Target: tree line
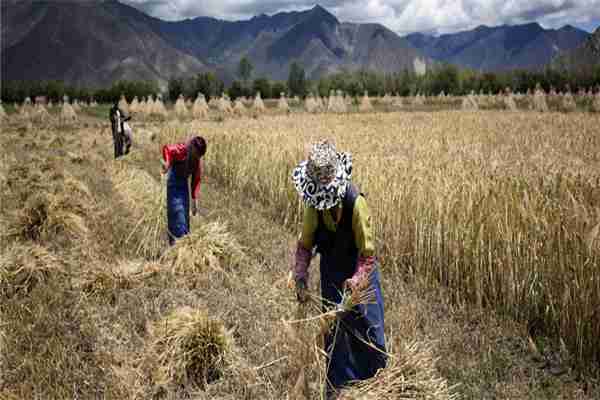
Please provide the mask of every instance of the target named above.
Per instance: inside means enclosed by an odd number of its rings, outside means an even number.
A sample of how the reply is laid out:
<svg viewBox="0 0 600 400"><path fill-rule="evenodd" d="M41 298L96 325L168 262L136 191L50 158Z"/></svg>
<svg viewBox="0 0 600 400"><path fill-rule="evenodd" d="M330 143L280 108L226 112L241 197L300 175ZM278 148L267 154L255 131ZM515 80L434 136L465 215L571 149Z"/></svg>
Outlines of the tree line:
<svg viewBox="0 0 600 400"><path fill-rule="evenodd" d="M232 100L241 97L252 97L259 91L264 99L278 98L282 92L287 96L303 98L311 93L325 98L333 90L340 90L353 97L363 95L366 91L371 96L382 96L387 93L408 96L419 94L426 95L437 95L443 92L448 95L463 95L472 92L497 93L509 87L515 92L525 93L534 89L538 83L547 91L554 87L556 91L564 91L567 85L574 91L583 88L587 89L600 86L600 66L587 73L570 73L553 69L538 71L518 70L494 73L469 70L446 64L430 69L422 76L407 70L389 74L384 74L366 70L350 71L343 71L313 80L307 78L304 68L298 63L292 63L287 81L277 81L264 77L252 77L254 66L244 57L240 62L237 75L239 79L235 80L227 87L222 79L212 72L200 73L192 77L170 79L165 97L174 102L181 93L188 99L195 99L198 93L203 93L208 99L221 96L225 92ZM145 81L120 81L107 88L95 89L66 84L60 81L2 81L1 90L2 100L6 102L22 102L27 97L44 96L53 101L60 101L66 94L69 98L87 101L94 99L99 102L106 103L117 101L123 94L130 103L134 97L142 98L158 94L160 90L157 83Z"/></svg>
<svg viewBox="0 0 600 400"><path fill-rule="evenodd" d="M33 101L36 96L45 96L48 101L56 102L61 101L65 95L72 99L77 99L81 101L90 101L95 100L100 103L110 103L118 101L121 95L125 95L130 103L134 97L140 98L158 94L160 90L156 82L148 81L119 81L107 88L94 88L77 85L69 85L62 81L53 80L49 81L3 81L1 83L1 97L3 102L16 102L21 103L28 97Z"/></svg>

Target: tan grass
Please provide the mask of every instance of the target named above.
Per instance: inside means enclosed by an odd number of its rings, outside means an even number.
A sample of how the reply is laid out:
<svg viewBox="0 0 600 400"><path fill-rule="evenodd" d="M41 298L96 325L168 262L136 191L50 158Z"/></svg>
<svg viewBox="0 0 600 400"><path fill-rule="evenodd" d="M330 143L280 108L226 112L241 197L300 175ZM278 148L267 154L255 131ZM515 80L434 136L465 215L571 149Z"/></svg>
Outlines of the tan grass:
<svg viewBox="0 0 600 400"><path fill-rule="evenodd" d="M197 224L190 234L178 240L161 258L161 262L174 273L185 275L189 277L199 277L211 270L224 271L241 264L245 257L243 249L229 232L224 224L219 222Z"/></svg>
<svg viewBox="0 0 600 400"><path fill-rule="evenodd" d="M441 112L433 114L369 114L365 116L315 116L307 114L293 118L279 117L266 121L233 122L211 127L208 139L222 150L208 155L215 176L232 190L252 196L271 208L278 221L295 227L299 222L302 208L290 182L290 171L304 156L304 146L322 135L334 137L338 147L352 151L356 163L355 180L367 196L374 218L376 235L382 243L381 254L389 263L395 264L435 285L445 284L458 302L468 301L480 306L494 307L526 321L542 319L549 332L558 331L578 359L585 359L599 346L597 325L586 316L600 304L600 291L595 288L599 272L586 266L595 264L600 256L596 239L584 242L577 238L597 237L598 205L594 187L598 175L594 166L599 143L589 141L596 129L596 116L586 115L486 112L483 117L478 113Z"/></svg>
<svg viewBox="0 0 600 400"><path fill-rule="evenodd" d="M6 299L26 295L35 287L48 281L52 275L65 275L66 271L64 264L56 256L52 254L45 248L39 245L15 244L2 254L0 261L0 297Z"/></svg>
<svg viewBox="0 0 600 400"><path fill-rule="evenodd" d="M232 346L232 339L221 322L209 316L206 311L184 308L175 311L162 320L154 324L150 331L152 351L156 352L159 369L155 371L155 381L161 385L167 385L186 386L192 389L202 389L222 376L227 365Z"/></svg>
<svg viewBox="0 0 600 400"><path fill-rule="evenodd" d="M460 398L449 385L446 380L440 377L435 367L436 361L430 346L423 343L414 342L403 345L401 352L390 356L387 367L379 371L376 376L368 380L360 382L342 392L338 400L450 400Z"/></svg>

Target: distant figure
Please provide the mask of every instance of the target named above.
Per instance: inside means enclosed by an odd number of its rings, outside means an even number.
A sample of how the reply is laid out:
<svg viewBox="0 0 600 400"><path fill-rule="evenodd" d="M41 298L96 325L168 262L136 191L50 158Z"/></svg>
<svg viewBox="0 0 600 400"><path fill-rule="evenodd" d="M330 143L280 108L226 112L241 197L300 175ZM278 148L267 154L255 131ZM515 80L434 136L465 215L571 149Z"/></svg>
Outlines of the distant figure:
<svg viewBox="0 0 600 400"><path fill-rule="evenodd" d="M132 118L125 115L118 105L116 101L110 111L109 116L111 123L114 147L114 155L115 159L120 157L129 153L131 145L131 129L127 126L129 128L127 134L125 130L127 124L124 124Z"/></svg>
<svg viewBox="0 0 600 400"><path fill-rule="evenodd" d="M191 207L192 215L197 215L197 199L199 192L203 167L202 159L206 152L207 146L205 139L198 135L186 143L165 145L162 150L162 173L167 173L167 211L169 242L172 246L177 239L190 233L190 198L188 178L191 177L192 202Z"/></svg>

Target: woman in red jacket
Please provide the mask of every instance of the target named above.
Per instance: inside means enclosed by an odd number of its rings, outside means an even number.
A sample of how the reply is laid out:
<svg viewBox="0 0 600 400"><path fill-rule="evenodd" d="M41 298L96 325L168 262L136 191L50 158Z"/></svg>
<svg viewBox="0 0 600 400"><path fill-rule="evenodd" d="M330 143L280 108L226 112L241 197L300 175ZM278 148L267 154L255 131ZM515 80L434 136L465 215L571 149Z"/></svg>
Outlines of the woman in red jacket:
<svg viewBox="0 0 600 400"><path fill-rule="evenodd" d="M173 245L177 239L187 235L190 231L189 215L190 209L188 178L191 177L192 196L191 211L194 216L197 212L197 199L199 192L203 167L202 159L206 152L207 145L204 138L197 136L185 143L165 145L162 150L162 165L163 173L167 173L167 208L169 243Z"/></svg>

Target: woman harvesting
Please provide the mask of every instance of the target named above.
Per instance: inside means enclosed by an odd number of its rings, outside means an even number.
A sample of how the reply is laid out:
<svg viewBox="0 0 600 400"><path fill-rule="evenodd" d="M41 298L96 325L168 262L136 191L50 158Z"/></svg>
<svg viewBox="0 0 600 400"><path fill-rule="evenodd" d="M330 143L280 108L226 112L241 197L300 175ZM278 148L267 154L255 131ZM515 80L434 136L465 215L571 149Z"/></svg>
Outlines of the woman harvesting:
<svg viewBox="0 0 600 400"><path fill-rule="evenodd" d="M197 199L199 192L203 167L202 159L206 152L207 145L204 138L197 136L186 143L181 143L165 145L162 150L162 171L167 174L167 210L169 242L172 246L177 239L187 235L190 231L189 215L190 211L190 193L188 180L191 176L191 196L192 200L191 209L193 215L197 214Z"/></svg>
<svg viewBox="0 0 600 400"><path fill-rule="evenodd" d="M320 255L321 294L323 299L323 307L339 305L338 309L343 310L344 291L358 291L368 287L374 292L374 301L369 304L359 304L347 312L338 314L339 322L336 330L330 331L325 337L325 350L330 356L327 367L327 398L334 398L338 389L352 382L373 377L378 369L383 368L386 362L385 349L383 300L369 212L365 199L351 182L352 172L351 154L337 152L332 144L324 141L314 145L307 161L303 161L293 172L292 180L305 205L304 210L302 232L297 247L293 270L298 301L305 302L307 298L308 269L314 247Z"/></svg>

